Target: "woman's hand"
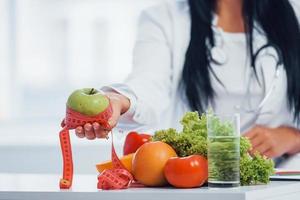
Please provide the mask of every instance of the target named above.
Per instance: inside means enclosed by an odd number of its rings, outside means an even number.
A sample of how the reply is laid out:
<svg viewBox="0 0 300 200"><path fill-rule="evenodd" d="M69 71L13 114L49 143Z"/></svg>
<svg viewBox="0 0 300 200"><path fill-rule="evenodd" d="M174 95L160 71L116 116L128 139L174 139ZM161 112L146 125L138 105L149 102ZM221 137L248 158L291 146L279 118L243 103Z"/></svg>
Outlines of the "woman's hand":
<svg viewBox="0 0 300 200"><path fill-rule="evenodd" d="M124 113L128 110L130 106L130 102L128 98L120 94L111 92L112 93L106 93L106 94L110 100L113 112L112 116L109 120L110 127L113 128L115 127L119 119L120 115ZM92 124L88 123L83 126L84 127L80 126L75 129L75 131L76 135L80 138L85 138L85 137L90 140L92 140L98 138L106 138L108 134L111 130L104 129L99 125L100 124L96 122Z"/></svg>
<svg viewBox="0 0 300 200"><path fill-rule="evenodd" d="M286 127L270 128L262 126L256 126L244 135L249 138L252 144L252 149L250 153L254 154L255 152L259 152L259 153L268 157L269 158L274 158L282 155L286 153L289 154L293 154L300 151L300 135L299 130L290 127Z"/></svg>

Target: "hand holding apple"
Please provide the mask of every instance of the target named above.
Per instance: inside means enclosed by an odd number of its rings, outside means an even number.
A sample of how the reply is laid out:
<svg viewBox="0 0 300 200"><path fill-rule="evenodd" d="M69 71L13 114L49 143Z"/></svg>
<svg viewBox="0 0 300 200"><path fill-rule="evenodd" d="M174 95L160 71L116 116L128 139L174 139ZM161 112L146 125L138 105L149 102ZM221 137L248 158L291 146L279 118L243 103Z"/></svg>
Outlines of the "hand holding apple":
<svg viewBox="0 0 300 200"><path fill-rule="evenodd" d="M67 106L68 106L76 111L80 112L89 116L96 115L105 109L109 102L109 100L112 107L113 112L112 117L108 120L111 128L115 127L118 121L121 114L126 112L130 108L130 103L129 99L122 95L114 92L106 93L105 92L105 96L95 89L88 88L86 89L76 90L70 97L68 101ZM83 126L78 126L75 130L76 135L80 138L84 138L85 137L90 140L97 138L106 138L110 130L105 129L101 127L99 123L95 122L92 124L88 123Z"/></svg>
<svg viewBox="0 0 300 200"><path fill-rule="evenodd" d="M67 102L65 118L61 125L62 129L59 133L60 144L63 160L63 173L62 177L59 182L59 187L62 189L68 189L72 186L73 174L73 169L72 150L71 146L69 130L76 129L80 129L78 126L84 126L85 127L91 126L91 122L95 126L102 127L101 129L106 131L114 127L120 114L124 111L124 107L118 103L118 99L113 97L117 94L109 96L102 93L93 88L86 88L74 91L69 97ZM93 137L87 135L91 132L86 132L86 136L90 139ZM85 132L82 131L80 132L76 131L77 135L83 132L85 137ZM129 172L128 177L129 182L131 180ZM96 132L97 131L93 132L95 139ZM81 127L81 131L83 128ZM129 105L129 99L128 102Z"/></svg>

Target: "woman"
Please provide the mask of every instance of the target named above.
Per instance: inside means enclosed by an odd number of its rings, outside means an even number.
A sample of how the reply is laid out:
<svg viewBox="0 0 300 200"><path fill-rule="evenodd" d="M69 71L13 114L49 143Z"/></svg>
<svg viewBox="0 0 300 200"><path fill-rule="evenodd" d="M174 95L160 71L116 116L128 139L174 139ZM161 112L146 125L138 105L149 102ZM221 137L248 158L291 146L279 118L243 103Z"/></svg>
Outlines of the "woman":
<svg viewBox="0 0 300 200"><path fill-rule="evenodd" d="M242 131L252 142L253 150L272 158L287 154L293 154L300 151L300 132L295 128L300 118L300 82L300 46L299 14L300 9L294 2L286 0L166 0L158 6L145 11L142 15L134 55L133 71L124 84L118 84L102 88L111 100L114 112L109 124L114 127L118 121L132 124L145 125L154 129L170 127L178 128L178 121L185 112L191 110L196 110L201 113L211 106L216 113L240 113ZM76 135L81 138L86 137L90 139L107 137L108 131L101 128L99 124L95 123L76 128Z"/></svg>

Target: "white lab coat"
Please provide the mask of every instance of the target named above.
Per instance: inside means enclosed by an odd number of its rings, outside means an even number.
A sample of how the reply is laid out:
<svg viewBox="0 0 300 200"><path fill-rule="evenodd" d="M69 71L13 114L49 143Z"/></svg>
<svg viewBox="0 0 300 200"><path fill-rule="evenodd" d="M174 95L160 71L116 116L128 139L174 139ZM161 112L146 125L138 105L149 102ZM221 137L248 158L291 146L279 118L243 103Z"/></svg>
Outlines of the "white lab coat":
<svg viewBox="0 0 300 200"><path fill-rule="evenodd" d="M131 102L131 108L121 117L120 124L126 124L128 129L139 129L151 131L159 129L171 127L181 129L179 122L184 113L190 110L188 103L183 91L179 89L186 51L190 40L190 25L189 8L186 0L167 0L156 6L146 10L141 14L138 30L137 40L134 51L133 62L133 69L131 73L124 83L120 84L114 84L110 86L102 88L104 91L114 90L128 97ZM212 79L212 84L217 94L217 96L212 107L215 112L219 114L224 114L241 113L241 130L243 132L257 124L265 125L272 127L283 125L293 126L293 113L288 109L287 94L287 84L286 75L282 66L280 70L280 75L278 79L274 80L275 68L274 56L278 55L271 49L264 51L258 60L257 66L261 66L260 76L264 82L263 87L258 87L257 83L252 83L252 90L249 96L246 97L247 80L249 79L250 67L246 54L246 43L244 34L235 34L225 33L221 36L225 43L224 49L228 54L228 62L222 66L218 66L212 63L212 67L218 76L226 86L226 90L218 84L216 80ZM245 98L250 98L254 105L258 105L270 88L272 81L276 81L276 86L270 97L258 114L252 113L245 113L242 108L245 103L243 102ZM266 37L257 31L254 34L254 47L257 49L266 44ZM299 14L300 9L295 6L295 10Z"/></svg>

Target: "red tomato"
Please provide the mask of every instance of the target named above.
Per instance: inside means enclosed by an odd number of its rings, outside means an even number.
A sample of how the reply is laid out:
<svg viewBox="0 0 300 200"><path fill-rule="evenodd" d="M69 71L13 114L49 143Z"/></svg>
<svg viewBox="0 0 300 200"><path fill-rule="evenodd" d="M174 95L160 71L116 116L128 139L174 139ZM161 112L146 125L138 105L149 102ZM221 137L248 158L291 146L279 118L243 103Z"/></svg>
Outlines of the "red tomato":
<svg viewBox="0 0 300 200"><path fill-rule="evenodd" d="M164 171L165 176L168 182L175 187L182 188L188 188L199 187L201 186L207 181L208 177L208 165L207 160L205 157L198 155L192 155L192 156L180 158L177 157L171 158L168 160L165 166Z"/></svg>
<svg viewBox="0 0 300 200"><path fill-rule="evenodd" d="M126 155L133 153L135 153L139 147L143 145L145 143L150 141L151 137L151 135L147 134L139 134L136 132L130 132L126 137L123 149L123 154Z"/></svg>

